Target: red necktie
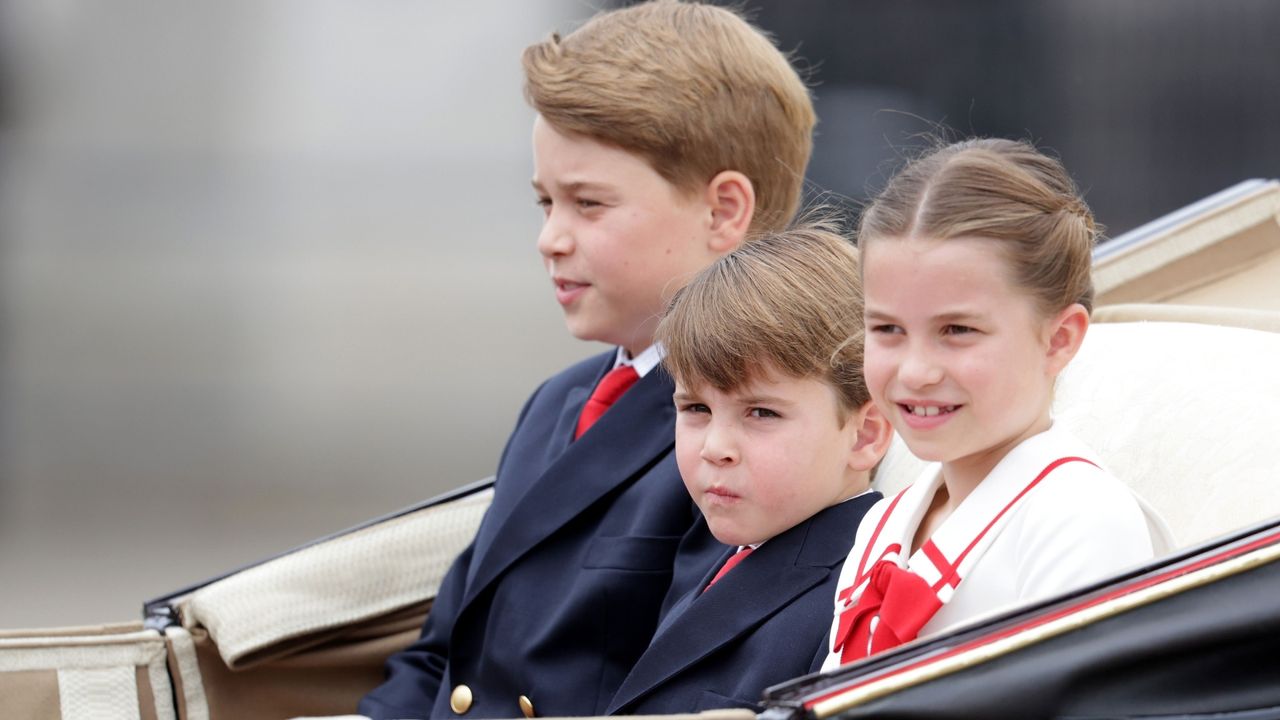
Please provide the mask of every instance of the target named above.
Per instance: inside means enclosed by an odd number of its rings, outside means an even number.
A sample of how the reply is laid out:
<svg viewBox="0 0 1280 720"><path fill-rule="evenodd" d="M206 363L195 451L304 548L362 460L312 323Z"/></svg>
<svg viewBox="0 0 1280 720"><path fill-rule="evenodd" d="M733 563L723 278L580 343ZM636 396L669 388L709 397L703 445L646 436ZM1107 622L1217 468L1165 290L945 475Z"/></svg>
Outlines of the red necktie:
<svg viewBox="0 0 1280 720"><path fill-rule="evenodd" d="M750 554L753 549L749 546L744 546L728 559L703 590L703 593L708 589Z"/></svg>
<svg viewBox="0 0 1280 720"><path fill-rule="evenodd" d="M616 401L640 378L637 372L631 365L616 367L604 376L582 409L574 437L576 439L582 436L605 412Z"/></svg>

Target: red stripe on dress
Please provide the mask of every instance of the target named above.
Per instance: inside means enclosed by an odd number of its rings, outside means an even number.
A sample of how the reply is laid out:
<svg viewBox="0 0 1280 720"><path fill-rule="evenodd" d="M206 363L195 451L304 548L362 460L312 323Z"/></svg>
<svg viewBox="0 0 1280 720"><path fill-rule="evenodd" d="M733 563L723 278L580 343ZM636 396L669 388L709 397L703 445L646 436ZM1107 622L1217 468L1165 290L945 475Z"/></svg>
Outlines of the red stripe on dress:
<svg viewBox="0 0 1280 720"><path fill-rule="evenodd" d="M871 552L879 536L889 517L894 510L900 500L910 487L909 486L898 493L893 499L877 525L867 545L858 567L852 587L857 587L866 576L865 569Z"/></svg>
<svg viewBox="0 0 1280 720"><path fill-rule="evenodd" d="M931 587L936 594L943 586L950 584L953 588L959 585L958 568L950 564L931 538L921 548L925 555L934 565L940 575L940 580Z"/></svg>
<svg viewBox="0 0 1280 720"><path fill-rule="evenodd" d="M956 576L956 582L958 582L958 568L970 552L993 526L998 522L1001 517L1032 489L1053 471L1064 464L1071 462L1083 462L1097 467L1096 463L1081 457L1069 456L1054 461L1044 468L1036 478L1032 481L999 512L960 554L955 560L951 574ZM946 583L951 583L951 577L943 578Z"/></svg>

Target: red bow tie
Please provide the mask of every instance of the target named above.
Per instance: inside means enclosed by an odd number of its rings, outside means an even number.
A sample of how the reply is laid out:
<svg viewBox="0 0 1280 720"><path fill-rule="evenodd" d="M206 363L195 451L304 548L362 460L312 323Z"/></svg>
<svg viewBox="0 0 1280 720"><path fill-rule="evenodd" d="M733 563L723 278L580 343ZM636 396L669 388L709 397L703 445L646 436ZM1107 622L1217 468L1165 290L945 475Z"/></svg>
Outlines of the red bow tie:
<svg viewBox="0 0 1280 720"><path fill-rule="evenodd" d="M845 664L897 646L915 639L924 625L937 613L943 604L926 581L911 571L900 567L890 560L881 560L871 569L869 582L855 605L841 613L836 636L836 650L841 652L841 663ZM847 600L859 584L856 583L840 593L840 600Z"/></svg>

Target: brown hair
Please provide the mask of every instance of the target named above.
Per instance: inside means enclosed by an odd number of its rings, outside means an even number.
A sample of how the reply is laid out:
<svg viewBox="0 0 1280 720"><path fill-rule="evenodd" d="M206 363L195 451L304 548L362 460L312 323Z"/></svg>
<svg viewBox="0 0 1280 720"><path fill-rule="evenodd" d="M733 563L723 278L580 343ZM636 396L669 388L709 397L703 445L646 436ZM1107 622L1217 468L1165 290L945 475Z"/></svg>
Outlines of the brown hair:
<svg viewBox="0 0 1280 720"><path fill-rule="evenodd" d="M1012 281L1034 297L1042 313L1049 315L1077 302L1091 312L1094 292L1091 275L1092 249L1100 232L1090 211L1062 164L1025 142L997 139L973 139L941 147L907 164L863 212L859 226L859 241L865 249L867 242L888 238L920 237L941 240L962 237L1000 240L1012 269Z"/></svg>
<svg viewBox="0 0 1280 720"><path fill-rule="evenodd" d="M807 88L785 57L762 32L731 11L721 7L660 0L597 15L579 29L563 38L557 34L524 50L525 96L534 109L559 132L583 135L639 155L666 180L684 192L694 192L724 170L740 171L752 181L756 195L755 230L779 230L790 222L799 205L805 169L810 156L815 115Z"/></svg>
<svg viewBox="0 0 1280 720"><path fill-rule="evenodd" d="M655 335L666 348L665 367L682 384L697 386L705 382L722 391L731 390L770 368L795 378L817 377L836 390L841 422L871 399L863 375L863 300L856 249L826 223L815 223L762 237L735 250L700 273L675 296Z"/></svg>

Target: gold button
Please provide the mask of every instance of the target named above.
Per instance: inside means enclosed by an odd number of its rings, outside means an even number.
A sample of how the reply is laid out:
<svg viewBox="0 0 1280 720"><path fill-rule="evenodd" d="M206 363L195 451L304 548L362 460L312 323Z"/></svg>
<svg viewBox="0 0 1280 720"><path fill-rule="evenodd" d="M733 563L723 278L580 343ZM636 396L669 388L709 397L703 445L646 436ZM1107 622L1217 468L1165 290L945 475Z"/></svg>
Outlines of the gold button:
<svg viewBox="0 0 1280 720"><path fill-rule="evenodd" d="M450 696L450 706L453 711L459 715L464 714L469 710L473 702L473 695L471 690L466 684L460 684L454 688Z"/></svg>
<svg viewBox="0 0 1280 720"><path fill-rule="evenodd" d="M525 718L534 718L535 716L534 707L532 702L526 695L519 695L518 702L521 710Z"/></svg>

